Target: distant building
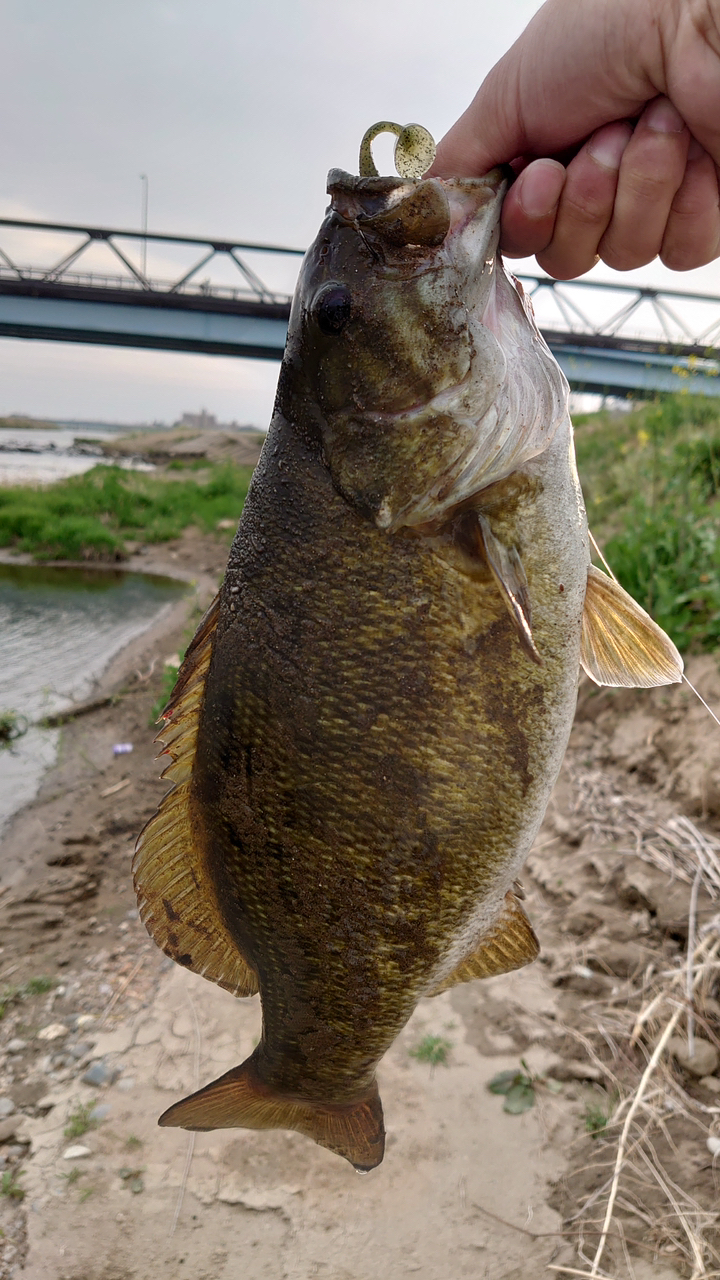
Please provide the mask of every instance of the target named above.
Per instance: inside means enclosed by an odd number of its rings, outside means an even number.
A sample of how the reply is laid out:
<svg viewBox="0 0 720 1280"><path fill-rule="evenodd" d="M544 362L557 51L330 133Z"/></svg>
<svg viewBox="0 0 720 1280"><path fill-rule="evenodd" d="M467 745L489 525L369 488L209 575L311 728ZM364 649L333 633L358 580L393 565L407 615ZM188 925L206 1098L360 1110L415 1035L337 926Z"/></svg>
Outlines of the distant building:
<svg viewBox="0 0 720 1280"><path fill-rule="evenodd" d="M195 430L203 430L208 429L215 430L219 429L219 424L215 415L208 413L204 408L198 413L184 412L178 425L184 427L189 427Z"/></svg>
<svg viewBox="0 0 720 1280"><path fill-rule="evenodd" d="M198 413L184 412L176 426L190 428L197 431L206 430L213 430L244 431L256 432L260 429L251 424L241 424L234 420L228 423L222 423L217 420L216 416L203 409Z"/></svg>

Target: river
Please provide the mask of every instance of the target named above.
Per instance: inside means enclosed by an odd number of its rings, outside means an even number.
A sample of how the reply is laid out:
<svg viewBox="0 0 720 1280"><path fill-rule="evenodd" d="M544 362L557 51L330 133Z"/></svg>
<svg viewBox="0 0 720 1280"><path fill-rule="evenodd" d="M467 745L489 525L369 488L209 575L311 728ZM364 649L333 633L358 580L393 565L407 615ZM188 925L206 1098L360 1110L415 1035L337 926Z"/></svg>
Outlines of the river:
<svg viewBox="0 0 720 1280"><path fill-rule="evenodd" d="M0 486L23 484L43 485L74 475L80 474L99 464L120 465L127 469L156 470L151 464L131 459L120 461L104 458L100 446L101 442L111 440L124 433L84 423L81 428L55 429L9 427L0 429Z"/></svg>
<svg viewBox="0 0 720 1280"><path fill-rule="evenodd" d="M110 570L0 564L0 712L14 712L28 731L0 748L0 829L10 816L34 797L45 769L55 762L60 731L40 725L43 717L86 699L103 670L118 652L153 623L187 590L186 584L169 578Z"/></svg>

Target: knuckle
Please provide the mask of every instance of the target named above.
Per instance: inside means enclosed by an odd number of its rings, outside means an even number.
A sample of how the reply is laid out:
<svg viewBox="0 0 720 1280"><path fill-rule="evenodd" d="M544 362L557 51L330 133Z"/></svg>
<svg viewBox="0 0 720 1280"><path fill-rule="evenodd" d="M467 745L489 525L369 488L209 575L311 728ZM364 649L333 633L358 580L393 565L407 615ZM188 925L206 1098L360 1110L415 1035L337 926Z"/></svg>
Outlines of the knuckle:
<svg viewBox="0 0 720 1280"><path fill-rule="evenodd" d="M602 260L613 269L621 272L628 271L647 265L657 256L657 249L651 250L634 245L616 245L611 242L601 243L599 250Z"/></svg>

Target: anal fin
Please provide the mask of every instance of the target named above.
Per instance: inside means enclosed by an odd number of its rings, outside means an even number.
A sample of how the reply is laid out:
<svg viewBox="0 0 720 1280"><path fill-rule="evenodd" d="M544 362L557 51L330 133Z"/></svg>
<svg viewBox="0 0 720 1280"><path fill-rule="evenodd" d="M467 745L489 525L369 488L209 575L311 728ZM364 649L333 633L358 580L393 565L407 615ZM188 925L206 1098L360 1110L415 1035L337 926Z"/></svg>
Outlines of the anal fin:
<svg viewBox="0 0 720 1280"><path fill-rule="evenodd" d="M536 664L542 666L543 660L534 642L532 631L532 612L528 584L521 558L516 547L506 548L494 535L486 517L477 513L486 560L515 626L524 652Z"/></svg>
<svg viewBox="0 0 720 1280"><path fill-rule="evenodd" d="M684 665L680 654L668 636L616 581L593 566L589 566L583 616L581 646L581 665L588 675L597 685L648 688L682 681Z"/></svg>
<svg viewBox="0 0 720 1280"><path fill-rule="evenodd" d="M174 784L138 838L132 867L140 917L155 943L176 962L213 981L240 997L257 993L258 979L227 929L218 904L215 889L193 826L190 790L204 690L219 613L219 597L215 598L200 624L183 661L170 702L162 714L165 723L157 738L172 761L162 774Z"/></svg>
<svg viewBox="0 0 720 1280"><path fill-rule="evenodd" d="M243 1064L230 1070L200 1090L170 1107L159 1119L160 1126L176 1126L192 1130L211 1130L220 1128L289 1129L299 1132L349 1161L358 1171L365 1172L379 1165L384 1155L384 1127L382 1106L375 1081L363 1097L351 1103L338 1103L310 1101L278 1093L262 1081L257 1070L257 1049Z"/></svg>
<svg viewBox="0 0 720 1280"><path fill-rule="evenodd" d="M503 909L491 932L483 937L480 943L472 953L463 959L447 977L427 994L433 996L461 983L509 972L520 968L536 959L539 953L539 943L529 919L521 903L512 891L507 892Z"/></svg>

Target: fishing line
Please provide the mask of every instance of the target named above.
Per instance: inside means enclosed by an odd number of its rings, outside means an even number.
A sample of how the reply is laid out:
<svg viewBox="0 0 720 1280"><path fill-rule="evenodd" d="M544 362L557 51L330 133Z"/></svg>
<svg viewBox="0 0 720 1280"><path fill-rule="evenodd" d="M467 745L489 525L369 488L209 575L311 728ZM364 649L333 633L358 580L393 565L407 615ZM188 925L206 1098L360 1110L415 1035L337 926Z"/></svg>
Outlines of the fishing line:
<svg viewBox="0 0 720 1280"><path fill-rule="evenodd" d="M694 685L689 680L683 671L682 680L696 697L718 726L720 728L720 719L708 704ZM589 539L598 557L609 575L614 581L618 581L610 566L591 531L588 530Z"/></svg>
<svg viewBox="0 0 720 1280"><path fill-rule="evenodd" d="M618 581L591 531L588 528L588 535L596 554L601 561L608 574L614 581Z"/></svg>

